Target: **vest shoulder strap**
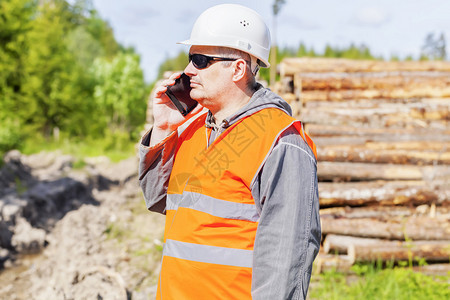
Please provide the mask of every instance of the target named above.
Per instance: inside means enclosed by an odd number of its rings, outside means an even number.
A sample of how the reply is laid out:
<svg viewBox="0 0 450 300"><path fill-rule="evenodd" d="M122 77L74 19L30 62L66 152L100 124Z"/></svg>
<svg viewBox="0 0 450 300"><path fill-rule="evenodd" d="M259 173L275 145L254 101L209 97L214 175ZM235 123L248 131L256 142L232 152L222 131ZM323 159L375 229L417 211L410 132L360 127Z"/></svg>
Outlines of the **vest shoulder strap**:
<svg viewBox="0 0 450 300"><path fill-rule="evenodd" d="M316 159L317 159L317 152L315 144L309 136L304 132L302 123L300 121L296 121L295 123L294 121L294 126L297 130L303 139L309 146L313 152Z"/></svg>

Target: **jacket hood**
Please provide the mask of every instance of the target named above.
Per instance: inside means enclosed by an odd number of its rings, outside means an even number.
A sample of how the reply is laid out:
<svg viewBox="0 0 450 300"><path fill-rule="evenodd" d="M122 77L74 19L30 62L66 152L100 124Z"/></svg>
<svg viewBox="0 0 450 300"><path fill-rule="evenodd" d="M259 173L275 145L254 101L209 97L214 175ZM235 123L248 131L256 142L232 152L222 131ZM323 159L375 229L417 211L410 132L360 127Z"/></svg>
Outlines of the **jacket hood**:
<svg viewBox="0 0 450 300"><path fill-rule="evenodd" d="M231 116L226 118L221 125L225 128L232 125L241 119L248 116L253 114L263 109L268 108L276 108L280 109L286 113L291 116L292 112L290 105L278 95L273 92L269 89L264 87L258 83L257 91L253 95L248 103L237 112ZM206 125L211 127L215 127L218 125L212 124L212 116L211 112L208 112L208 116L206 120Z"/></svg>

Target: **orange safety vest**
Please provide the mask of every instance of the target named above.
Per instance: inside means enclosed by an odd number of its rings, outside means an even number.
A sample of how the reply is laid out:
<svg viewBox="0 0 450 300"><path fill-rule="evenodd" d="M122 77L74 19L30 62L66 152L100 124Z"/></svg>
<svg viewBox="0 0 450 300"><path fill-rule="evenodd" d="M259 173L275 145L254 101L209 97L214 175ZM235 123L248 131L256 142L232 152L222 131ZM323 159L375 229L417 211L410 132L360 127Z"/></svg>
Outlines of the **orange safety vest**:
<svg viewBox="0 0 450 300"><path fill-rule="evenodd" d="M277 108L267 108L242 119L228 128L207 148L207 141L211 130L205 127L206 114L194 120L185 131L179 135L176 153L167 192L165 234L161 273L158 286L157 299L251 299L251 288L253 247L259 218L251 191L252 184L281 133L293 124L315 153L315 145L301 129L301 123Z"/></svg>

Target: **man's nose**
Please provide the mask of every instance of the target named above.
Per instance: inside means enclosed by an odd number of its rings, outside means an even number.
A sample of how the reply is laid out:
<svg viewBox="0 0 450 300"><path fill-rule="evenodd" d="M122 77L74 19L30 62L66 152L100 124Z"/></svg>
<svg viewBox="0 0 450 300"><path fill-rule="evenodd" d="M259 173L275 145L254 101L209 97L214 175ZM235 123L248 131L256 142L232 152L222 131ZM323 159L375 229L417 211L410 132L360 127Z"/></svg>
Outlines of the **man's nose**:
<svg viewBox="0 0 450 300"><path fill-rule="evenodd" d="M185 66L184 73L187 75L191 77L195 75L196 75L196 73L197 69L193 66L192 61L191 62L190 61L186 67Z"/></svg>

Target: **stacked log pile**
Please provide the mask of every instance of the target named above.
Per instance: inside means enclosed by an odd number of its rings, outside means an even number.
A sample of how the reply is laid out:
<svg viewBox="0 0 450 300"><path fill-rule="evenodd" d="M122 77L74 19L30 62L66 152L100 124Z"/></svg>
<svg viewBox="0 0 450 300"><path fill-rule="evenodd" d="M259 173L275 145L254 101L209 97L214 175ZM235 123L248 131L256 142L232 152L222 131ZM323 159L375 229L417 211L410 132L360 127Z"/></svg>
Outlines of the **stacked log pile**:
<svg viewBox="0 0 450 300"><path fill-rule="evenodd" d="M450 271L450 241L450 62L393 62L332 59L290 58L280 64L281 81L274 89L290 102L296 117L303 121L306 129L317 145L319 186L323 240L323 246L316 262L319 270L334 268L347 272L356 261L366 262L379 260L392 262L405 261L416 263L425 260L433 270Z"/></svg>

